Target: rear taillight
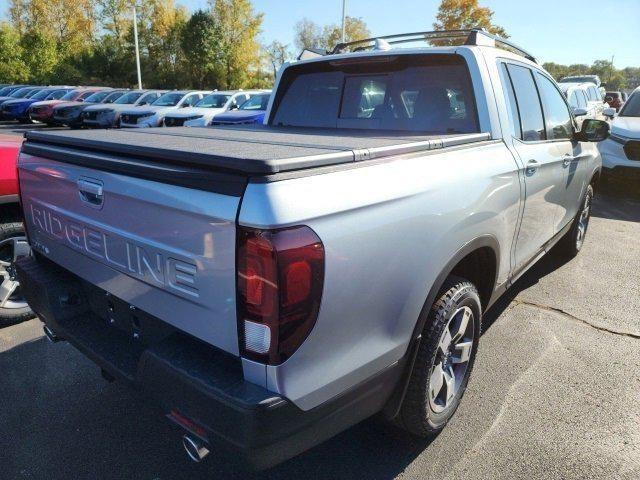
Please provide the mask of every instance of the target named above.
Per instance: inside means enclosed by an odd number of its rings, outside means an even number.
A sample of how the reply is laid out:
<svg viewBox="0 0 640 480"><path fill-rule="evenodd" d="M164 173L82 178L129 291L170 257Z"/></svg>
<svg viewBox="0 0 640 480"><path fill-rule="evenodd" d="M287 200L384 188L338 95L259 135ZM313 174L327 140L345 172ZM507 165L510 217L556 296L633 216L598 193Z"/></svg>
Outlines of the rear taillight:
<svg viewBox="0 0 640 480"><path fill-rule="evenodd" d="M307 337L317 320L324 280L324 247L315 232L305 225L277 230L262 230L238 227L237 271L237 306L240 347L242 356L272 365L280 364L292 355Z"/></svg>

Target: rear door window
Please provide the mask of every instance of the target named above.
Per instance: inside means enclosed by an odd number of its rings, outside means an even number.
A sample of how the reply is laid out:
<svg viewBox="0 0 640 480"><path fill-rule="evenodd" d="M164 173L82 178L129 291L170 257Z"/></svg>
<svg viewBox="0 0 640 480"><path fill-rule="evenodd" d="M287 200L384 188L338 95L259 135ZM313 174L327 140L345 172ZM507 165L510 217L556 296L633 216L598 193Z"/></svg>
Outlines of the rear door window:
<svg viewBox="0 0 640 480"><path fill-rule="evenodd" d="M536 72L535 76L539 89L541 95L544 112L544 118L546 126L547 139L552 140L570 139L573 134L573 126L571 116L567 105L562 95L552 82L548 78L541 74Z"/></svg>
<svg viewBox="0 0 640 480"><path fill-rule="evenodd" d="M358 58L305 64L288 68L285 72L274 102L274 111L269 124L306 127L351 128L406 131L428 133L458 133L479 132L479 126L471 81L466 64L462 58L456 55L395 55L386 57L367 58L365 62Z"/></svg>
<svg viewBox="0 0 640 480"><path fill-rule="evenodd" d="M579 103L577 94L575 90L571 93L571 94L569 98L569 102L571 106L575 108L579 107Z"/></svg>
<svg viewBox="0 0 640 480"><path fill-rule="evenodd" d="M522 137L523 141L540 141L546 138L542 109L537 89L530 69L513 64L509 64L507 68L514 88L521 125Z"/></svg>
<svg viewBox="0 0 640 480"><path fill-rule="evenodd" d="M578 106L582 108L586 108L587 106L587 98L583 90L579 90L575 92L578 100Z"/></svg>

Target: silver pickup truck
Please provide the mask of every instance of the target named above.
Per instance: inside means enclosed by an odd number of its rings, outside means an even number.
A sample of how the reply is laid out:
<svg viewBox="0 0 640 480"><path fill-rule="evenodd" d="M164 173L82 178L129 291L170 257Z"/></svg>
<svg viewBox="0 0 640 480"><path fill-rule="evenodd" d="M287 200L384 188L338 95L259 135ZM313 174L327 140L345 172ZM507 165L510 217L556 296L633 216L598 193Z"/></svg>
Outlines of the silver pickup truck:
<svg viewBox="0 0 640 480"><path fill-rule="evenodd" d="M557 85L526 51L481 30L386 37L341 45L323 55L308 54L282 68L263 125L213 128L174 128L139 130L28 132L19 161L21 200L33 255L17 261L18 277L50 340L67 340L101 367L104 377L130 383L158 401L169 419L182 430L188 455L199 461L212 449L230 450L256 468L270 467L379 412L412 434L429 437L442 429L456 410L467 385L480 339L482 314L525 271L558 241L566 255L576 255L583 243L601 163L595 143L608 135L607 123L587 118L580 131ZM431 42L430 46L395 48L411 40Z"/></svg>

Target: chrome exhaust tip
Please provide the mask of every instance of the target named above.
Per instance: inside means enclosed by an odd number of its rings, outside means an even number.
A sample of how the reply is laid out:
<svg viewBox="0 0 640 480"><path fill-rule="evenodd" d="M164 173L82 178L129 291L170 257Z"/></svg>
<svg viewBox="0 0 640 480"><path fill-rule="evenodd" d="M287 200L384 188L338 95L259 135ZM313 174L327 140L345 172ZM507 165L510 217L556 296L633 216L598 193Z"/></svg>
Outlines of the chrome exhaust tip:
<svg viewBox="0 0 640 480"><path fill-rule="evenodd" d="M56 343L61 339L46 325L43 326L43 331L48 340L52 343Z"/></svg>
<svg viewBox="0 0 640 480"><path fill-rule="evenodd" d="M183 445L189 458L195 462L201 462L210 452L206 445L200 440L186 433L183 437Z"/></svg>

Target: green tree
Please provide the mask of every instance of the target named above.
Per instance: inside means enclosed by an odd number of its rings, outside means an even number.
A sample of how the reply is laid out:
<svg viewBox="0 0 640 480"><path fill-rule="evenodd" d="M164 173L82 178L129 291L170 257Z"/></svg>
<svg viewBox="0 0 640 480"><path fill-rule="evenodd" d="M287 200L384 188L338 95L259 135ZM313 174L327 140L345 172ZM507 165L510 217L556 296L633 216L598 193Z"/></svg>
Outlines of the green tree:
<svg viewBox="0 0 640 480"><path fill-rule="evenodd" d="M492 33L507 38L508 36L505 30L501 27L492 23L494 13L490 8L480 6L477 0L442 0L436 17L437 21L433 25L434 30L452 30L478 28L483 28Z"/></svg>
<svg viewBox="0 0 640 480"><path fill-rule="evenodd" d="M38 84L47 84L51 79L51 77L59 61L57 45L54 39L42 32L37 30L29 30L24 34L20 40L20 45L22 52L21 58L27 67L29 74L29 81Z"/></svg>
<svg viewBox="0 0 640 480"><path fill-rule="evenodd" d="M15 83L24 82L28 80L29 73L28 68L22 58L22 48L20 44L20 37L16 29L6 22L0 22L0 82L5 83Z"/></svg>
<svg viewBox="0 0 640 480"><path fill-rule="evenodd" d="M216 87L218 83L217 72L220 61L220 33L219 26L211 13L198 9L187 22L181 33L180 39L186 60L185 69L188 74L189 85L200 88L209 87Z"/></svg>

